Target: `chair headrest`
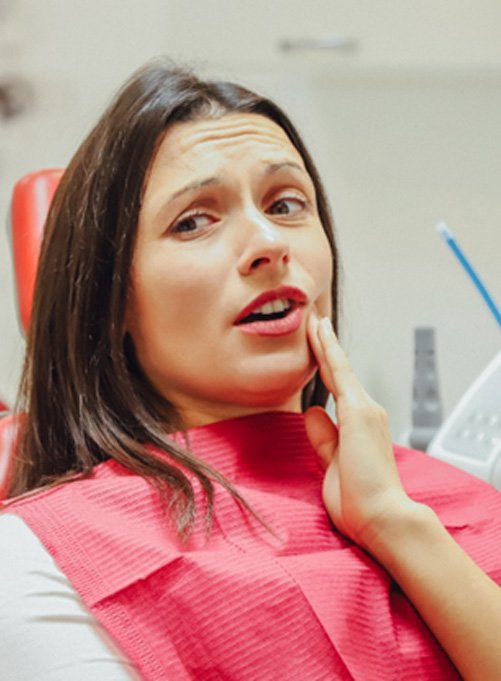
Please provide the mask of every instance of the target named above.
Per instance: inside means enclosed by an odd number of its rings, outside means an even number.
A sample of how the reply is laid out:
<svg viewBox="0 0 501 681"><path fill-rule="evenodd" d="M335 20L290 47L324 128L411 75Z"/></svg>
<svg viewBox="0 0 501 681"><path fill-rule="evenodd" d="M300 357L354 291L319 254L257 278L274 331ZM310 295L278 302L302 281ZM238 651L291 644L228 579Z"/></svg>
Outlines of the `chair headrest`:
<svg viewBox="0 0 501 681"><path fill-rule="evenodd" d="M11 414L0 419L0 500L4 499L7 491L7 486L13 461L18 432L19 421L19 417Z"/></svg>
<svg viewBox="0 0 501 681"><path fill-rule="evenodd" d="M16 183L13 193L10 216L14 267L18 298L19 318L24 331L27 329L31 311L34 285L43 230L48 210L57 186L63 173L62 169L47 169L28 174Z"/></svg>
<svg viewBox="0 0 501 681"><path fill-rule="evenodd" d="M16 183L14 188L11 205L10 220L14 268L17 289L19 318L24 331L27 329L31 312L33 292L44 226L48 211L57 186L63 173L62 169L47 169L28 174ZM0 500L5 496L16 446L19 421L19 416L10 414L0 416ZM0 401L0 413L6 406Z"/></svg>

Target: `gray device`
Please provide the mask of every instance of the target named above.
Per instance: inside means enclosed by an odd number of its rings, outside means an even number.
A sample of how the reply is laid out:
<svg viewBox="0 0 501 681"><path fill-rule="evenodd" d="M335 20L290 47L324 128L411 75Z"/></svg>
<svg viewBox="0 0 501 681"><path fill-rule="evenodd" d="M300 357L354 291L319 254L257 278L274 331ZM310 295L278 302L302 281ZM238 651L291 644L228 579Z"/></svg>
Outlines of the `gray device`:
<svg viewBox="0 0 501 681"><path fill-rule="evenodd" d="M442 412L440 396L436 354L435 331L432 327L418 327L415 329L414 348L415 360L413 390L412 417L412 427L409 439L411 447L425 451L442 423Z"/></svg>

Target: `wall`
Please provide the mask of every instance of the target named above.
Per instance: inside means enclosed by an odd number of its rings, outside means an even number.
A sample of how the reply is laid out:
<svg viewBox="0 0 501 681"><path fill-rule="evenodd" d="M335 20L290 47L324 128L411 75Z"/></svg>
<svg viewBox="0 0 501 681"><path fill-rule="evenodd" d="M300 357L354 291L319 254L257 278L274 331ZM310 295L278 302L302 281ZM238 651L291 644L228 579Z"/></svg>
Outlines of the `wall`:
<svg viewBox="0 0 501 681"><path fill-rule="evenodd" d="M0 215L8 215L11 190L15 182L26 173L46 167L64 167L115 91L134 69L153 56L165 52L166 4L158 0L143 0L140 4L134 0L96 0L82 3L75 0L44 0L43 4L32 0L13 0L0 7L0 74L18 74L31 85L33 92L32 108L24 115L0 124ZM0 309L1 313L0 348L0 397L12 405L15 396L24 348L14 303L14 289L8 232L0 229Z"/></svg>
<svg viewBox="0 0 501 681"><path fill-rule="evenodd" d="M437 330L439 366L445 411L449 411L467 386L499 348L499 329L433 228L438 219L446 219L495 296L501 301L501 283L498 264L501 244L499 188L501 184L501 52L501 10L498 2L420 2L380 2L375 10L372 2L230 2L226 0L115 2L24 2L13 3L3 20L11 46L9 69L22 71L36 86L33 112L0 127L0 211L6 215L10 190L14 180L25 172L45 166L63 166L118 84L137 66L151 56L164 53L199 66L206 72L236 78L279 99L299 124L318 161L333 206L344 265L342 338L356 369L371 393L389 410L394 438L400 438L410 423L413 327L432 324ZM0 235L0 307L2 318L0 349L0 392L12 402L22 356L22 341L18 330L6 233ZM351 51L282 53L276 47L282 38L320 35L332 31L354 38L357 46Z"/></svg>

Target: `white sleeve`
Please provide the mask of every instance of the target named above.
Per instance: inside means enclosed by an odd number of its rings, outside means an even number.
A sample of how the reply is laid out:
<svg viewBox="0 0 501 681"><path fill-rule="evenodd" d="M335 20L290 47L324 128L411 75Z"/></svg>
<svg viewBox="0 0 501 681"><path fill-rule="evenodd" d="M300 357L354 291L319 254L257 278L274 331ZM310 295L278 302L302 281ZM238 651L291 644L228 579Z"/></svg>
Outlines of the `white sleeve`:
<svg viewBox="0 0 501 681"><path fill-rule="evenodd" d="M67 578L59 569L38 538L20 517L3 512L0 516L0 679L11 681L87 681L128 681L141 679L134 667L116 647L101 625L87 609Z"/></svg>

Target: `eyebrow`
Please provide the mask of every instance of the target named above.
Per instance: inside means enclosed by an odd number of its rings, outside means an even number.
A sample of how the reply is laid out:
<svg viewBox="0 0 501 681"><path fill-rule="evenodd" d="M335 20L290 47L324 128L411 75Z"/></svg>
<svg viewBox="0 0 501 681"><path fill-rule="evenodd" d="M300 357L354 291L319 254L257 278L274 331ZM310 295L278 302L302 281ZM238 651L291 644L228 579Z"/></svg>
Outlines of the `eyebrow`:
<svg viewBox="0 0 501 681"><path fill-rule="evenodd" d="M275 163L271 164L266 167L265 174L272 174L280 170L285 167L290 167L296 170L298 170L302 173L309 176L305 169L297 162L289 161L283 161L285 162Z"/></svg>
<svg viewBox="0 0 501 681"><path fill-rule="evenodd" d="M174 192L168 199L168 203L169 203L179 198L184 194L196 191L208 185L217 185L222 183L222 177L213 176L205 179L195 181ZM289 167L300 171L303 175L308 175L304 168L298 163L291 161L283 161L285 162L273 163L266 166L265 173L267 175L273 174L279 171L285 167Z"/></svg>
<svg viewBox="0 0 501 681"><path fill-rule="evenodd" d="M168 203L172 202L186 193L196 191L208 185L214 185L221 184L222 180L220 177L213 176L202 180L198 180L191 183L178 190L171 195L168 200Z"/></svg>

